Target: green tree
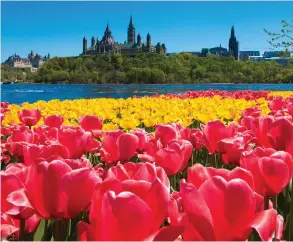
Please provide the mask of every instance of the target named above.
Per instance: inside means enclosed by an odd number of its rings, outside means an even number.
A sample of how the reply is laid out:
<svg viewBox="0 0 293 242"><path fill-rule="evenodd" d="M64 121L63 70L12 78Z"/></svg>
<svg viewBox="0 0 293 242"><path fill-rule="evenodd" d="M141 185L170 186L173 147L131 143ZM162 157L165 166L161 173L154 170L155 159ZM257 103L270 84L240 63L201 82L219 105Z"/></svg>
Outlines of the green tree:
<svg viewBox="0 0 293 242"><path fill-rule="evenodd" d="M268 31L269 30L265 29L264 30L271 38L271 40L267 41L275 48L281 48L286 50L284 58L285 57L290 57L290 55L289 53L293 51L293 18L292 19L290 22L285 20L282 20L282 27L280 31L280 32L277 33ZM292 12L292 17L293 17L293 13Z"/></svg>

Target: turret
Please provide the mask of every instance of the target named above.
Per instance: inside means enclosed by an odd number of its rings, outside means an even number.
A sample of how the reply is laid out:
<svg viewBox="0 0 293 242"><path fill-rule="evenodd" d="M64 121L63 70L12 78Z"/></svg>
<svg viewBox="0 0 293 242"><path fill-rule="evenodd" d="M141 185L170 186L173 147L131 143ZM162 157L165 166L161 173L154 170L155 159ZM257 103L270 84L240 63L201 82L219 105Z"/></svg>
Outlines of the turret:
<svg viewBox="0 0 293 242"><path fill-rule="evenodd" d="M132 15L130 18L129 27L128 25L127 39L127 43L130 44L135 44L135 29L132 19Z"/></svg>
<svg viewBox="0 0 293 242"><path fill-rule="evenodd" d="M50 60L50 54L48 52L47 59Z"/></svg>
<svg viewBox="0 0 293 242"><path fill-rule="evenodd" d="M140 47L141 43L141 37L139 33L137 36L137 43Z"/></svg>
<svg viewBox="0 0 293 242"><path fill-rule="evenodd" d="M87 48L87 40L84 36L83 41L83 54L86 54Z"/></svg>
<svg viewBox="0 0 293 242"><path fill-rule="evenodd" d="M91 47L94 47L95 45L95 40L94 35L91 40Z"/></svg>
<svg viewBox="0 0 293 242"><path fill-rule="evenodd" d="M159 41L156 46L156 53L161 53L161 45Z"/></svg>
<svg viewBox="0 0 293 242"><path fill-rule="evenodd" d="M149 33L147 35L147 48L150 48L151 46L151 37Z"/></svg>
<svg viewBox="0 0 293 242"><path fill-rule="evenodd" d="M165 44L162 44L162 48L165 55L167 50Z"/></svg>

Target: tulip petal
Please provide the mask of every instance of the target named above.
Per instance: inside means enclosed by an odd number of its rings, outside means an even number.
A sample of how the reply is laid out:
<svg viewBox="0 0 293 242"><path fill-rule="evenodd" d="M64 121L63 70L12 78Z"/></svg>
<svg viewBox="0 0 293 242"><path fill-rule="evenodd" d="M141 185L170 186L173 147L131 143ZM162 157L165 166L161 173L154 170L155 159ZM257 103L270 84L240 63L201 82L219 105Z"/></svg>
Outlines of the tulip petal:
<svg viewBox="0 0 293 242"><path fill-rule="evenodd" d="M256 217L253 221L251 225L252 228L256 229L260 237L263 241L272 241L274 234L274 233L276 229L277 213L274 209L267 209L269 210L265 210L258 213Z"/></svg>

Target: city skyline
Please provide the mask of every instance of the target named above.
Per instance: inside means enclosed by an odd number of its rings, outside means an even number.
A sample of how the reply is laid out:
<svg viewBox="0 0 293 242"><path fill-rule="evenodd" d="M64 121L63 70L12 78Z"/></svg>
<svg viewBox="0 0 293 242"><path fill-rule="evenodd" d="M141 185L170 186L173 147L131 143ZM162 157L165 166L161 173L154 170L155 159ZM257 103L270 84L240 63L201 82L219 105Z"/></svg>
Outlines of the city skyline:
<svg viewBox="0 0 293 242"><path fill-rule="evenodd" d="M199 51L203 48L211 48L221 45L227 49L232 25L235 29L235 34L240 45L239 50L258 50L262 53L272 47L267 42L269 36L262 30L265 28L271 31L279 31L281 27L281 21L291 19L292 11L289 6L289 2L155 2L2 2L2 35L1 56L2 62L14 53L24 57L32 50L42 55L49 53L53 56L77 56L83 51L80 44L84 35L89 39L93 36L101 38L108 21L116 41L123 43L127 38L125 31L129 22L130 15L132 15L135 27L143 38L150 32L154 43L161 42L167 44L167 53L186 51Z"/></svg>

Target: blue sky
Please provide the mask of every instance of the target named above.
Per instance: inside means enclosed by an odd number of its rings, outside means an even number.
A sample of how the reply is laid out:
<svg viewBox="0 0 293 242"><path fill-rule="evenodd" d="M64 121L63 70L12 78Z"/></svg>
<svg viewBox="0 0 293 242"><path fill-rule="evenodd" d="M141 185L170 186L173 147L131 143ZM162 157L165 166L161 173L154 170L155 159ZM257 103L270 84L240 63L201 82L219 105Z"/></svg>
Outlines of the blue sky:
<svg viewBox="0 0 293 242"><path fill-rule="evenodd" d="M149 31L151 35L153 43L161 42L166 44L167 52L194 51L199 51L203 48L209 48L221 45L227 48L231 28L234 24L236 36L240 43L240 50L269 50L270 46L267 42L269 38L262 29L266 28L272 31L278 31L281 27L281 20L288 20L292 19L293 6L292 2L55 2L5 2L1 1L1 25L2 34L1 57L2 61L12 54L17 53L25 58L31 49L42 55L49 53L53 56L76 56L82 52L82 38L86 36L89 44L91 36L97 36L101 39L108 20L115 40L121 43L125 41L130 16L132 13L136 32L141 34L144 42Z"/></svg>

